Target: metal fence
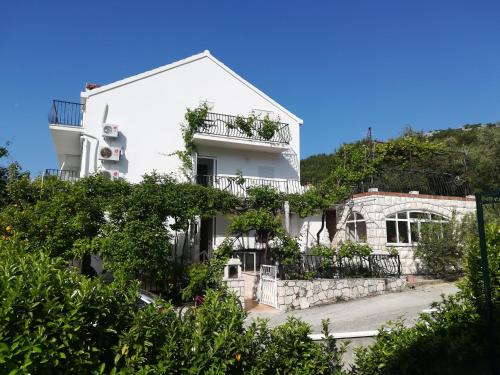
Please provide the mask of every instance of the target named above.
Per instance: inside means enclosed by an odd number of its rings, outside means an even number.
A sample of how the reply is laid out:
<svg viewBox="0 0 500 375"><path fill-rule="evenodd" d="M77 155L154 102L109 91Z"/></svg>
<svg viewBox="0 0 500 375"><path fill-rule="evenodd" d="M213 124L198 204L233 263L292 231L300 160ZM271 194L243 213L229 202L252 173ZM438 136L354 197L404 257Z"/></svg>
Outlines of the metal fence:
<svg viewBox="0 0 500 375"><path fill-rule="evenodd" d="M352 194L367 192L369 188L378 188L379 191L390 192L407 193L410 191L419 191L420 194L428 194L448 196L465 196L471 194L473 190L469 182L459 176L425 170L412 170L393 169L385 170L360 182L352 188Z"/></svg>
<svg viewBox="0 0 500 375"><path fill-rule="evenodd" d="M373 254L368 256L338 257L327 257L312 255L303 255L300 260L292 264L280 264L278 268L279 279L296 279L319 278L336 278L359 277L393 277L401 275L401 264L399 255Z"/></svg>
<svg viewBox="0 0 500 375"><path fill-rule="evenodd" d="M285 123L277 123L278 127L276 131L270 137L263 129L264 124L262 119L254 119L248 132L242 130L237 123L237 119L240 118L248 123L249 118L244 118L223 114L213 113L209 112L205 120L204 125L197 129L199 133L235 138L256 140L265 142L276 143L289 144L291 139L289 125Z"/></svg>
<svg viewBox="0 0 500 375"><path fill-rule="evenodd" d="M237 196L246 197L248 189L253 187L268 186L275 189L280 192L285 193L303 193L306 188L300 184L300 180L280 180L256 178L252 178L246 177L244 178L223 176L203 175L196 176L196 183L206 186L210 186L227 191Z"/></svg>
<svg viewBox="0 0 500 375"><path fill-rule="evenodd" d="M79 103L69 102L57 100L53 100L52 104L50 109L48 118L49 124L61 125L74 126L82 126L83 109L83 105Z"/></svg>
<svg viewBox="0 0 500 375"><path fill-rule="evenodd" d="M75 181L79 179L79 175L77 171L71 170L48 169L47 169L46 168L44 175L44 177L56 177L64 181Z"/></svg>

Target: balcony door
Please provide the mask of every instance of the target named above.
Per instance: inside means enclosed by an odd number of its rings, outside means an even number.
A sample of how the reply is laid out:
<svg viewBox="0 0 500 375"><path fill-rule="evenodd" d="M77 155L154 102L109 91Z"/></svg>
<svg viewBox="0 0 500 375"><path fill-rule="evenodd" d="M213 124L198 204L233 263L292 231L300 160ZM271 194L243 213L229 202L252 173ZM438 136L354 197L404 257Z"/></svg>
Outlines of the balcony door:
<svg viewBox="0 0 500 375"><path fill-rule="evenodd" d="M201 156L197 158L196 172L197 176L197 183L206 186L214 186L214 177L216 174L216 159L212 157Z"/></svg>

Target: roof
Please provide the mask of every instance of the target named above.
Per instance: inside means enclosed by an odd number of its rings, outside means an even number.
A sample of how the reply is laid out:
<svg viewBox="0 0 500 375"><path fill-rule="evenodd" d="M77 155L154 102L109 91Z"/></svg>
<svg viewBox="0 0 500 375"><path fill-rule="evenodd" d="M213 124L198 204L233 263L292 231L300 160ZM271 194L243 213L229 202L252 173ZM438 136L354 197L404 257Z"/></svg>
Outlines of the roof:
<svg viewBox="0 0 500 375"><path fill-rule="evenodd" d="M169 64L114 82L94 89L90 91L81 92L81 98L84 102L89 97L96 95L100 93L150 77L202 59L207 58L209 59L235 78L259 95L271 104L284 112L300 124L303 124L303 120L289 111L253 85L244 79L216 58L207 50L203 51L203 52Z"/></svg>

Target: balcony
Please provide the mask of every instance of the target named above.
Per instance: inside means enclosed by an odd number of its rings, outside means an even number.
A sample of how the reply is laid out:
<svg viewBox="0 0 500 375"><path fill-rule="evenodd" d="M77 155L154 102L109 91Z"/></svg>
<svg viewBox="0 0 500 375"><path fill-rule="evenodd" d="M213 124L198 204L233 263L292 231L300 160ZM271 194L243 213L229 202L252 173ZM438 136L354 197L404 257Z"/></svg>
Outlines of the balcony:
<svg viewBox="0 0 500 375"><path fill-rule="evenodd" d="M83 116L83 104L57 100L53 100L50 109L48 117L48 121L52 139L54 145L57 153L60 166L69 162L73 164L79 165L79 158L81 154L80 136L83 132L82 122Z"/></svg>
<svg viewBox="0 0 500 375"><path fill-rule="evenodd" d="M241 197L246 197L248 188L264 186L268 186L282 193L303 193L306 189L306 187L301 185L299 180L288 180L266 179L247 177L242 178L237 176L224 176L202 175L198 175L196 178L196 182L201 185L214 187L224 191L228 191L234 195Z"/></svg>
<svg viewBox="0 0 500 375"><path fill-rule="evenodd" d="M291 136L288 124L276 122L277 128L270 131L269 127L266 128L266 120L254 118L245 118L238 116L234 116L209 112L203 124L194 135L194 142L198 145L204 145L231 148L254 150L273 152L281 152L286 151L289 147Z"/></svg>
<svg viewBox="0 0 500 375"><path fill-rule="evenodd" d="M79 179L79 176L77 171L73 170L68 170L50 169L46 169L44 174L44 178L47 177L56 177L61 180L66 181L75 181Z"/></svg>

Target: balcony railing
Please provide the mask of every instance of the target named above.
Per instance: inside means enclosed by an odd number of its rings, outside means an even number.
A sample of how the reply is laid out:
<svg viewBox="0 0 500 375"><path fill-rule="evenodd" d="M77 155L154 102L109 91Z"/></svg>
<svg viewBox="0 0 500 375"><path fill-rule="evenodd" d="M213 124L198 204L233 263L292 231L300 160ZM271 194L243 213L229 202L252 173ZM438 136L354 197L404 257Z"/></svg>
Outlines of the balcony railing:
<svg viewBox="0 0 500 375"><path fill-rule="evenodd" d="M44 177L56 177L64 181L75 181L79 179L79 175L77 171L71 170L48 169L47 169L46 168L44 175Z"/></svg>
<svg viewBox="0 0 500 375"><path fill-rule="evenodd" d="M278 122L275 131L270 132L265 127L263 119L254 119L251 121L247 118L208 112L203 126L198 129L198 133L234 138L252 140L271 143L289 144L291 139L289 124ZM238 124L242 119L247 124L251 123L247 129L243 130Z"/></svg>
<svg viewBox="0 0 500 375"><path fill-rule="evenodd" d="M264 186L268 186L275 189L280 192L285 193L303 193L306 189L306 187L302 186L298 180L282 180L266 179L246 177L243 178L239 177L224 176L202 175L198 175L196 178L196 182L201 185L214 187L231 193L237 196L243 197L247 196L247 189L254 187Z"/></svg>
<svg viewBox="0 0 500 375"><path fill-rule="evenodd" d="M79 103L70 102L55 100L53 100L49 113L48 120L50 124L72 126L80 127L82 125L83 105Z"/></svg>

